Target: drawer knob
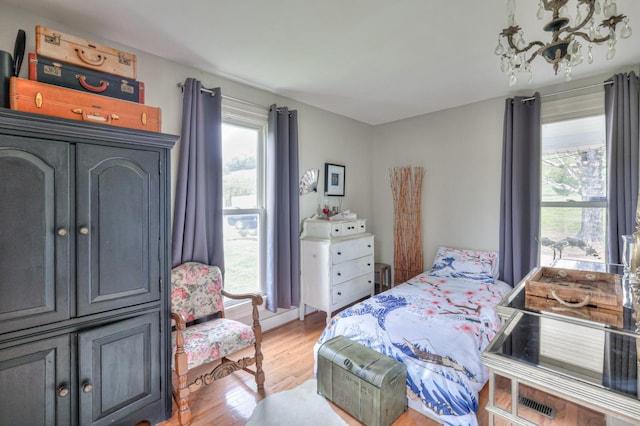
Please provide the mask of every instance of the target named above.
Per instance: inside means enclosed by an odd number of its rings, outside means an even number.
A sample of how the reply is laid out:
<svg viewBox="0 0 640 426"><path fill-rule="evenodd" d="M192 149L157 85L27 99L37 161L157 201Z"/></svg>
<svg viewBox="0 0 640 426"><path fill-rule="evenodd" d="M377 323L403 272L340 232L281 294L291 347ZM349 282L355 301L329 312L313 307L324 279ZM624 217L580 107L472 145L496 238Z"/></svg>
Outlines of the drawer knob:
<svg viewBox="0 0 640 426"><path fill-rule="evenodd" d="M339 255L343 254L341 252L337 252L338 256Z"/></svg>
<svg viewBox="0 0 640 426"><path fill-rule="evenodd" d="M68 234L68 230L66 228L62 227L63 228L59 228L57 231L58 236L62 237L66 237Z"/></svg>
<svg viewBox="0 0 640 426"><path fill-rule="evenodd" d="M337 293L339 296L342 295L342 294L339 290Z"/></svg>
<svg viewBox="0 0 640 426"><path fill-rule="evenodd" d="M61 385L58 389L58 396L62 397L66 397L69 393L69 389L67 386L63 385Z"/></svg>
<svg viewBox="0 0 640 426"><path fill-rule="evenodd" d="M369 264L368 262L367 266L371 266L370 262Z"/></svg>
<svg viewBox="0 0 640 426"><path fill-rule="evenodd" d="M371 247L370 243L367 247L370 248L371 248Z"/></svg>
<svg viewBox="0 0 640 426"><path fill-rule="evenodd" d="M338 271L337 276L341 276L341 272L339 272Z"/></svg>
<svg viewBox="0 0 640 426"><path fill-rule="evenodd" d="M83 383L82 389L84 393L89 393L93 390L93 386L89 383L85 383L84 385Z"/></svg>
<svg viewBox="0 0 640 426"><path fill-rule="evenodd" d="M86 226L82 226L79 231L81 235L88 235L89 233L89 228Z"/></svg>

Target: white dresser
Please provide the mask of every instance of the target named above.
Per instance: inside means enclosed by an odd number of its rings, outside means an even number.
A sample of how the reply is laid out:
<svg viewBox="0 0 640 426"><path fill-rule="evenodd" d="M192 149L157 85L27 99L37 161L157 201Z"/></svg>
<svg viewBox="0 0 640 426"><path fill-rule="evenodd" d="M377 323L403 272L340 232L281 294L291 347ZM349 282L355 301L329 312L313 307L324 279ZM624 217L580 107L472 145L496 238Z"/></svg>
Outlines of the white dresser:
<svg viewBox="0 0 640 426"><path fill-rule="evenodd" d="M327 323L333 312L360 299L374 294L374 236L366 231L366 219L331 221L320 219L306 219L303 224L303 231L301 237L301 301L299 311L300 320L304 320L306 304L327 313Z"/></svg>

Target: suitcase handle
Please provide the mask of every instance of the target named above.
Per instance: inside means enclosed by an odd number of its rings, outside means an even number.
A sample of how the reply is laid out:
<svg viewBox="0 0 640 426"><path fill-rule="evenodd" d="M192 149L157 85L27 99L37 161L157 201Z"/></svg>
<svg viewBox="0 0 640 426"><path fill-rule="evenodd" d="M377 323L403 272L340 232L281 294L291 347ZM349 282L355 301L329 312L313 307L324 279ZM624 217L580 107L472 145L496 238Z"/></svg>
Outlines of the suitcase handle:
<svg viewBox="0 0 640 426"><path fill-rule="evenodd" d="M106 58L105 56L101 55L97 55L97 59L92 59L86 56L84 50L76 49L75 50L79 59L88 64L94 66L100 66L105 62Z"/></svg>
<svg viewBox="0 0 640 426"><path fill-rule="evenodd" d="M86 77L82 75L75 75L78 80L81 86L87 90L92 92L99 93L104 92L107 88L109 84L109 82L102 80L100 82L100 86L95 86L91 85L86 81Z"/></svg>
<svg viewBox="0 0 640 426"><path fill-rule="evenodd" d="M115 114L108 114L105 116L101 115L98 113L93 113L89 114L85 111L79 108L72 109L72 113L81 114L83 121L103 123L104 124L111 124L112 120L115 120L119 119L119 116Z"/></svg>

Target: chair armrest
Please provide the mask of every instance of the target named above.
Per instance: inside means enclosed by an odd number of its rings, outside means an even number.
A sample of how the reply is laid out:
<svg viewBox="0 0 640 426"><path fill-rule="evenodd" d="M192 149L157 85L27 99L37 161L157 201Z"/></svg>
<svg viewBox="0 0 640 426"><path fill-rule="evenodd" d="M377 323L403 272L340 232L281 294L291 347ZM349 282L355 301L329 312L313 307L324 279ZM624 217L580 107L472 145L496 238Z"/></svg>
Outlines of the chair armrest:
<svg viewBox="0 0 640 426"><path fill-rule="evenodd" d="M184 319L181 315L177 313L171 312L171 318L175 321L176 325L176 329L179 330L184 331L186 328L186 323Z"/></svg>
<svg viewBox="0 0 640 426"><path fill-rule="evenodd" d="M263 303L263 299L261 295L257 293L243 294L239 295L226 292L224 289L221 292L222 295L228 298L238 300L246 299L250 299L251 300L253 305L255 306L260 305Z"/></svg>

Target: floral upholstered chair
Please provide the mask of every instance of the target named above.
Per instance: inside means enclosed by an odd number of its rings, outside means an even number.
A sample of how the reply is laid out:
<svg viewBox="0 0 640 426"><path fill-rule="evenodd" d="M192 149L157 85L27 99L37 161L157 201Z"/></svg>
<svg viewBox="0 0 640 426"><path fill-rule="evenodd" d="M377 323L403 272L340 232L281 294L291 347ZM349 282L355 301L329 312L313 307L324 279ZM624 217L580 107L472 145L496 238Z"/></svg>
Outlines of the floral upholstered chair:
<svg viewBox="0 0 640 426"><path fill-rule="evenodd" d="M262 297L256 294L234 295L224 292L221 272L218 267L195 262L186 262L172 269L171 317L175 325L175 330L172 334L173 364L178 380L174 393L178 409L179 423L187 426L191 420L191 414L188 404L189 395L203 386L209 384L238 370L244 370L255 376L258 391L262 391L265 377L262 367L262 359L261 346L262 334L258 311L258 307L262 302ZM234 299L250 299L253 306L253 327L224 317L223 297ZM187 374L190 369L209 363L214 363L210 372L194 378L189 384ZM234 361L226 357L251 345L255 347L255 355ZM247 368L255 363L255 369Z"/></svg>

